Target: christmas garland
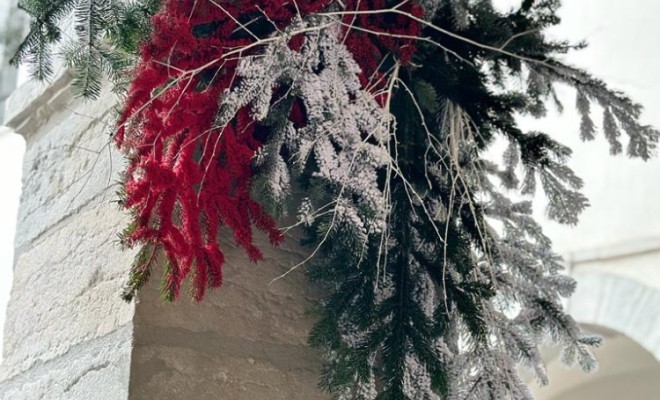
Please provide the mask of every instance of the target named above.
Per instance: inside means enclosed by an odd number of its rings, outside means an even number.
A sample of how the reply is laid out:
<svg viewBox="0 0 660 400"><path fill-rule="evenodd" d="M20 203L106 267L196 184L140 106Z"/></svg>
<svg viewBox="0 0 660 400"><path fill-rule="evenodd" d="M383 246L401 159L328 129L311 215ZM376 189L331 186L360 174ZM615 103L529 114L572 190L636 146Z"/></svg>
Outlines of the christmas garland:
<svg viewBox="0 0 660 400"><path fill-rule="evenodd" d="M226 225L233 233L235 242L246 250L251 261L259 260L262 252L252 244L252 225L267 233L272 244L277 245L283 238L273 219L251 195L255 167L263 169L263 186L274 202L282 204L291 179L278 147L284 147L296 157L295 168L303 170L311 158L317 163L319 178L329 185L344 185L340 218L358 223L365 239L370 225L380 224L360 214L346 197L361 196L379 221L385 214L379 207L374 167L384 158L383 147L365 143L369 136L382 143L387 132L380 122L377 103L361 87L369 82L363 73L375 74L380 59L372 59L361 70L348 52L354 42L354 51L378 54L379 46L405 58L409 55L410 44L387 38L373 42L363 35L356 37L329 18L305 18L329 6L321 2L278 3L243 1L225 5L189 0L166 2L152 20L153 28L151 39L143 46L135 77L128 91L115 140L127 153L129 165L126 171L124 206L135 213L134 221L123 236L127 246L141 245L125 297L129 300L146 281L159 252L166 254L165 298L177 299L182 282L191 274L195 299L202 300L206 287L218 288L222 281L223 255L217 244L219 229ZM365 164L377 163L361 174L348 175L352 157L360 156L358 171ZM402 19L395 27L406 35L416 34L415 25ZM272 128L268 125L274 114L292 114L291 119ZM377 32L373 21L356 21L357 26ZM346 92L342 96L331 92L333 85ZM339 151L333 150L333 143L342 143L346 148ZM335 121L326 116L333 113L343 119ZM340 34L349 45L339 46ZM277 106L278 102L290 105L289 110ZM312 72L322 64L325 69L320 73ZM377 80L371 90L377 91L381 86ZM363 194L364 179L371 184ZM251 21L268 16L259 24ZM338 73L347 82L335 80ZM322 57L328 58L333 64L324 63ZM368 1L360 7L373 6Z"/></svg>
<svg viewBox="0 0 660 400"><path fill-rule="evenodd" d="M561 309L561 298L571 295L576 283L562 272L561 261L532 217L530 201L511 201L506 191L534 194L538 182L549 198L548 217L572 225L589 202L579 192L582 183L565 164L572 152L545 133L520 131L513 116L520 113L543 117L548 98L561 107L553 88L557 83L568 84L577 91L576 107L582 116L581 137L590 141L596 133L590 106L597 103L603 110L603 130L614 154L622 152L621 131L629 135L627 155L649 159L658 141L658 131L639 124L640 107L581 70L560 63L555 56L583 46L548 40L542 31L558 23L559 0L526 1L510 12L498 12L489 1L443 0L391 2L383 0L305 1L237 0L176 0L125 2L67 1L55 4L44 0L23 3L36 20L16 59L32 61L40 76L48 76L48 46L61 40L56 23L72 10L77 15L79 39L65 46L68 64L79 72L74 84L84 96L99 93L95 81L105 70L115 83L126 82L125 65L134 64L114 139L128 158L121 203L134 217L121 239L125 246L139 248L124 296L129 301L148 280L154 267L164 266L163 298L176 301L183 283L189 279L193 297L200 302L206 290L222 285L223 253L217 238L230 232L252 262L262 258L253 241L254 228L264 232L274 246L284 239L276 222L294 200L293 187L301 188L305 198L297 205L299 221L312 256L305 263L309 277L328 291L318 308L309 343L322 350L325 364L320 385L340 399L531 399L515 368L518 364L532 369L542 384L548 383L538 346L545 336L564 347L564 361L591 370L596 365L590 350L600 339L583 335L574 320ZM489 161L483 154L498 137L509 142L502 165Z"/></svg>

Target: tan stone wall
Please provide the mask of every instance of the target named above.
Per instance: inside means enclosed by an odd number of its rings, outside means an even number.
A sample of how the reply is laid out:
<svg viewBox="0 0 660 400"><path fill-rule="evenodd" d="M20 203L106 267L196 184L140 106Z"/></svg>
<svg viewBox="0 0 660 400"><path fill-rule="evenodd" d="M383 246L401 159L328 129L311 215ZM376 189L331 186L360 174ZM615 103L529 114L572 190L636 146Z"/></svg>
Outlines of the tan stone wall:
<svg viewBox="0 0 660 400"><path fill-rule="evenodd" d="M301 269L270 285L272 280L303 259L303 253L290 240L277 250L262 242L266 258L257 265L249 263L243 251L228 243L223 243L223 249L228 249L224 271L224 285L217 291L208 293L203 303L197 304L184 297L176 304L164 304L158 300L158 283L155 279L141 294L136 308L134 345L130 389L130 400L164 399L237 400L313 400L326 398L316 388L320 370L318 355L305 345L311 320L305 316L312 295Z"/></svg>

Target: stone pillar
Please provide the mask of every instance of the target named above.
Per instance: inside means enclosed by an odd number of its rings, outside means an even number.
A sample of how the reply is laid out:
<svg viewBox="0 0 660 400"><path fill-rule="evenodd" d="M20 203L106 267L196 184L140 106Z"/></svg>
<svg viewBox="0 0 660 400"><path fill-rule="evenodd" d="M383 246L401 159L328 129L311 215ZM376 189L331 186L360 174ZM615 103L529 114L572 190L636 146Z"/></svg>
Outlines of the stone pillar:
<svg viewBox="0 0 660 400"><path fill-rule="evenodd" d="M249 263L244 252L228 242L223 244L226 254L225 285L219 291L210 293L202 304L194 304L185 296L176 304L160 303L156 278L131 305L120 300L120 292L134 253L120 251L115 237L128 221L114 203L117 178L124 162L109 141L112 124L111 108L116 99L108 92L95 102L74 99L69 92L70 75L64 70L49 86L30 82L18 89L8 100L5 123L26 138L23 191L17 227L14 278L4 335L4 361L0 368L0 399L11 400L80 400L213 399L242 400L312 400L328 398L316 388L320 367L318 355L305 345L311 321L304 315L312 295L300 270L271 285L271 281L305 256L292 239L276 251L261 241L267 258L257 265Z"/></svg>
<svg viewBox="0 0 660 400"><path fill-rule="evenodd" d="M7 102L5 123L24 136L26 143L22 194L15 241L14 279L4 331L4 359L0 369L0 399L12 400L57 399L127 399L132 348L134 307L121 301L119 295L126 268L133 254L121 252L115 244L116 233L125 223L124 216L111 201L115 192L110 184L115 180L122 161L108 146L108 124L113 98L107 93L101 102L86 102L73 99L68 90L70 75L62 72L49 86L31 82L18 89Z"/></svg>

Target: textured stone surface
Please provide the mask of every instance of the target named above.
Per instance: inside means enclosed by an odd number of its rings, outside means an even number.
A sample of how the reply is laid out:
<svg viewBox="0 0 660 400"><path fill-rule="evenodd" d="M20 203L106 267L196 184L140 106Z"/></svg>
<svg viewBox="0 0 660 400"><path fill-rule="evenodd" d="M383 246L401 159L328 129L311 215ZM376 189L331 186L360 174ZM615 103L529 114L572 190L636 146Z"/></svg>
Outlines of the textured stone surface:
<svg viewBox="0 0 660 400"><path fill-rule="evenodd" d="M158 301L158 281L152 281L142 293L136 307L135 330L135 345L131 375L131 400L196 398L201 399L255 400L262 399L325 399L329 397L316 388L320 370L320 360L318 354L305 345L311 321L305 314L314 295L300 269L271 284L273 280L303 259L306 253L296 247L295 240L290 239L280 249L273 249L262 243L261 247L265 249L265 259L257 265L248 262L242 250L224 242L227 262L224 269L225 283L219 291L209 293L202 304L196 304L184 297L176 304L164 304Z"/></svg>
<svg viewBox="0 0 660 400"><path fill-rule="evenodd" d="M125 272L133 257L132 252L121 252L116 243L116 234L127 222L125 217L110 200L115 197L110 184L121 165L121 159L108 144L109 127L106 121L115 98L106 93L100 102L74 101L66 89L67 77L62 74L54 83L43 90L32 90L29 84L20 88L12 98L18 108L9 110L10 125L17 127L26 139L23 191L18 221L13 288L7 312L4 339L4 359L0 369L0 399L23 399L122 400L127 398L133 327L134 305L123 302L119 295L125 279Z"/></svg>
<svg viewBox="0 0 660 400"><path fill-rule="evenodd" d="M183 344L177 346L156 345L140 347L134 352L131 379L130 400L168 399L233 400L313 400L326 398L315 388L319 372L313 369L294 368L292 360L300 360L297 353L286 352L278 355L280 361L273 363L262 358L245 357L245 354L228 355L225 349L212 346L202 349L191 349L191 346ZM223 338L210 334L200 343L207 344L211 341L223 342ZM244 350L259 354L264 350L263 346L255 345ZM281 367L288 360L289 367ZM250 346L246 342L241 346Z"/></svg>
<svg viewBox="0 0 660 400"><path fill-rule="evenodd" d="M125 400L128 396L129 366L130 362L132 325L128 324L106 336L74 346L62 357L46 362L40 363L27 372L4 382L0 383L0 400Z"/></svg>
<svg viewBox="0 0 660 400"><path fill-rule="evenodd" d="M113 184L124 162L108 142L111 118L110 109L116 99L106 92L100 102L85 102L73 99L66 87L71 77L65 70L47 87L24 86L14 95L8 123L25 136L27 145L24 168L24 185L18 221L14 286L8 310L5 334L4 362L0 368L0 399L67 399L76 400L155 399L326 399L317 388L320 365L318 354L305 345L311 322L305 315L313 295L300 269L271 285L272 281L308 255L297 247L295 238L274 250L261 237L259 241L266 258L257 265L249 263L243 250L228 242L221 244L226 251L225 284L220 291L209 293L203 304L194 304L185 296L176 304L160 303L157 278L141 295L137 305L123 304L118 295L134 253L120 251L115 242L116 235L127 222L125 216L109 201L115 198Z"/></svg>
<svg viewBox="0 0 660 400"><path fill-rule="evenodd" d="M123 164L122 158L110 141L109 111L115 99L107 93L101 100L95 102L73 101L68 102L39 129L26 136L26 151L23 174L24 178L23 192L19 213L15 244L18 255L32 241L59 222L76 213L85 205L100 201L114 199L114 194L105 190L117 181L117 174ZM98 198L99 194L106 197Z"/></svg>
<svg viewBox="0 0 660 400"><path fill-rule="evenodd" d="M85 341L106 335L120 326L131 323L134 307L121 301L119 295L124 278L125 267L130 264L132 256L131 252L121 252L114 241L115 233L122 227L124 219L112 204L100 204L69 219L66 224L33 248L25 252L18 257L14 274L14 287L9 304L5 331L4 360L0 377L9 378L30 368L37 363L44 362L65 354L72 346Z"/></svg>
<svg viewBox="0 0 660 400"><path fill-rule="evenodd" d="M17 90L15 90L7 100L4 109L4 120L3 124L12 127L18 132L26 135L38 130L49 117L60 109L60 106L70 100L72 96L68 88L72 75L70 71L65 69L59 68L50 82L44 82L30 81L26 82Z"/></svg>
<svg viewBox="0 0 660 400"><path fill-rule="evenodd" d="M256 242L264 252L265 259L256 264L250 263L242 249L238 249L232 244L226 242L221 245L225 252L226 263L223 268L224 283L220 290L209 292L201 304L192 303L184 290L179 302L172 304L163 303L158 300L157 285L152 285L141 293L138 308L138 322L156 327L190 329L194 331L220 330L224 336L238 337L248 340L257 340L298 345L305 345L310 321L304 314L310 304L309 299L313 294L306 289L307 284L301 269L271 284L271 281L287 271L295 263L303 259L302 252L294 250L293 240L287 240L282 248L274 249L265 243Z"/></svg>

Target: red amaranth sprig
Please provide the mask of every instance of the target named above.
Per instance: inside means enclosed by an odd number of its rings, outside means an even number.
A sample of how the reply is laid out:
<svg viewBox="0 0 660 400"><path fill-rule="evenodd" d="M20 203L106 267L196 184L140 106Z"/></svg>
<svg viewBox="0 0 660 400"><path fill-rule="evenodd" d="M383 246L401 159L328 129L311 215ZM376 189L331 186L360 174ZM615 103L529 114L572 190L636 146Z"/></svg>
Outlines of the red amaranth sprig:
<svg viewBox="0 0 660 400"><path fill-rule="evenodd" d="M219 98L232 82L237 59L222 56L229 49L248 45L256 40L242 31L238 21L244 15L258 12L259 2L239 2L220 8L209 2L166 1L161 10L153 19L153 36L142 48L141 61L137 68L119 123L116 141L128 154L129 162L125 178L125 207L133 211L135 220L125 237L127 244L148 247L152 251L162 251L168 262L164 281L164 297L173 300L178 297L182 282L191 274L191 287L195 300L202 300L206 287L217 288L222 284L222 266L225 257L216 243L222 226L230 229L237 244L245 249L251 261L259 260L263 255L253 243L253 225L267 234L272 244L277 244L283 239L274 222L250 196L251 158L260 144L253 136L254 127L244 110L238 110L237 117L223 126L215 125ZM126 294L130 299L145 281L156 257L137 257Z"/></svg>

